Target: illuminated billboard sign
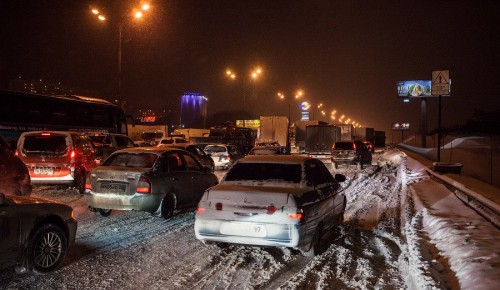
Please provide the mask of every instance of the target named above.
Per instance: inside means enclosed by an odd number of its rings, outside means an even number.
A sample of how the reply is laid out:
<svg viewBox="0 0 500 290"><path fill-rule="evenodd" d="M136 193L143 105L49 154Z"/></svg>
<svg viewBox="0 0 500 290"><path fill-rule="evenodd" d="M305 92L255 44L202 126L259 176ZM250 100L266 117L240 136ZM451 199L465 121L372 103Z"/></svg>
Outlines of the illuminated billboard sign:
<svg viewBox="0 0 500 290"><path fill-rule="evenodd" d="M302 111L301 114L301 120L304 121L308 121L310 120L309 113L308 111Z"/></svg>
<svg viewBox="0 0 500 290"><path fill-rule="evenodd" d="M393 123L392 126L392 130L409 130L410 128L410 123L406 123L408 122L404 123Z"/></svg>
<svg viewBox="0 0 500 290"><path fill-rule="evenodd" d="M398 96L401 97L411 98L426 97L432 97L431 90L432 85L431 80L413 80L411 81L399 81L397 84Z"/></svg>

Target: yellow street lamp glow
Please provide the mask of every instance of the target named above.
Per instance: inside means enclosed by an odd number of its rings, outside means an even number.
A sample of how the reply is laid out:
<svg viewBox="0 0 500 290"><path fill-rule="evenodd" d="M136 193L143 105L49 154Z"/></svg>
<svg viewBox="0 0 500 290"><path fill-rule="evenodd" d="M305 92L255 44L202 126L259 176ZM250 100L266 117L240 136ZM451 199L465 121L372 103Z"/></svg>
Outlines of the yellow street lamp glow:
<svg viewBox="0 0 500 290"><path fill-rule="evenodd" d="M236 80L236 75L235 74L231 74L230 77L230 78L234 80L235 78Z"/></svg>
<svg viewBox="0 0 500 290"><path fill-rule="evenodd" d="M94 15L98 15L99 14L99 10L98 10L94 8L94 9L91 10L91 11Z"/></svg>
<svg viewBox="0 0 500 290"><path fill-rule="evenodd" d="M134 18L140 19L138 18L142 18L143 14L141 11L136 11L134 16L136 17Z"/></svg>
<svg viewBox="0 0 500 290"><path fill-rule="evenodd" d="M336 110L332 110L331 114L335 114L336 112Z"/></svg>
<svg viewBox="0 0 500 290"><path fill-rule="evenodd" d="M255 72L251 74L251 77L254 79L256 79L258 76L259 75Z"/></svg>
<svg viewBox="0 0 500 290"><path fill-rule="evenodd" d="M350 120L350 118L346 120L346 123L350 123L351 118Z"/></svg>
<svg viewBox="0 0 500 290"><path fill-rule="evenodd" d="M107 18L103 15L98 15L98 19L101 21L105 21L106 19Z"/></svg>
<svg viewBox="0 0 500 290"><path fill-rule="evenodd" d="M232 73L233 72L229 69L226 70L226 75L230 76Z"/></svg>
<svg viewBox="0 0 500 290"><path fill-rule="evenodd" d="M324 105L321 103L316 107L319 109Z"/></svg>
<svg viewBox="0 0 500 290"><path fill-rule="evenodd" d="M146 11L150 9L150 5L148 4L143 4L141 8L142 10Z"/></svg>
<svg viewBox="0 0 500 290"><path fill-rule="evenodd" d="M321 113L323 116L326 115L325 111L323 110L322 109Z"/></svg>
<svg viewBox="0 0 500 290"><path fill-rule="evenodd" d="M334 120L335 120L335 115L331 115L331 119Z"/></svg>

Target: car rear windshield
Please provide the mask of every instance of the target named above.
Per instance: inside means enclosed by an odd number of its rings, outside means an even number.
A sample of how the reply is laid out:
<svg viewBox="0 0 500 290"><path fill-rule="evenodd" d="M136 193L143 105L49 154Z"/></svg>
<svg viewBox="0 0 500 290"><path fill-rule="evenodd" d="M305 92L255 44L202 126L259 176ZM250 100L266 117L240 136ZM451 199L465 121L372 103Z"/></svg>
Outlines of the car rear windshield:
<svg viewBox="0 0 500 290"><path fill-rule="evenodd" d="M336 142L335 145L335 150L353 150L353 143L351 142Z"/></svg>
<svg viewBox="0 0 500 290"><path fill-rule="evenodd" d="M256 181L283 181L296 183L300 183L302 173L300 164L265 163L235 163L227 174L225 181L239 181L243 180Z"/></svg>
<svg viewBox="0 0 500 290"><path fill-rule="evenodd" d="M112 154L103 164L103 166L116 166L131 167L148 168L152 168L158 156L152 153L131 153L125 152L121 153Z"/></svg>
<svg viewBox="0 0 500 290"><path fill-rule="evenodd" d="M90 135L88 136L94 144L97 143L98 143L102 144L104 139L107 136L103 135Z"/></svg>
<svg viewBox="0 0 500 290"><path fill-rule="evenodd" d="M209 146L205 147L205 152L208 153L217 153L226 152L226 148L222 146Z"/></svg>
<svg viewBox="0 0 500 290"><path fill-rule="evenodd" d="M68 146L66 142L66 136L62 135L54 135L28 135L24 137L24 141L22 146L22 150L24 153L37 154L64 154L68 152Z"/></svg>

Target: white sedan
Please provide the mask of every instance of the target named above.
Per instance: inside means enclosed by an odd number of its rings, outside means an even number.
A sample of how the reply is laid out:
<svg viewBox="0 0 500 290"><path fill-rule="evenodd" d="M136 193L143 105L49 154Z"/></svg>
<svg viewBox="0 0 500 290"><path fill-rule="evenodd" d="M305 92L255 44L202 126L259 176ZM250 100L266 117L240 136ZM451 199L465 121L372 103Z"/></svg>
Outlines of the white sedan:
<svg viewBox="0 0 500 290"><path fill-rule="evenodd" d="M318 254L319 241L323 232L342 222L346 205L346 198L339 184L345 180L345 176L337 173L334 178L324 164L316 159L302 156L280 155L250 155L235 162L219 184L206 190L199 203L195 218L195 230L196 238L204 242L220 242L261 246L272 246L298 248L306 256Z"/></svg>

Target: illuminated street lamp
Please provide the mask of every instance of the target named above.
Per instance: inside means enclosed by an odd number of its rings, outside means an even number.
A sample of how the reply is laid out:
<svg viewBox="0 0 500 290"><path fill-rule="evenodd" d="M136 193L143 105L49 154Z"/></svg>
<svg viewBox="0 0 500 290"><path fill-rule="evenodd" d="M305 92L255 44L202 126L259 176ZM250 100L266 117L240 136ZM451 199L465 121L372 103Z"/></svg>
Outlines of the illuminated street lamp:
<svg viewBox="0 0 500 290"><path fill-rule="evenodd" d="M293 98L290 97L288 98L283 94L280 92L278 92L277 95L281 100L287 100L288 102L288 120L290 124L291 122L291 105ZM297 99L302 98L300 97L304 95L303 90L299 90L295 93L294 98L295 99Z"/></svg>
<svg viewBox="0 0 500 290"><path fill-rule="evenodd" d="M249 80L257 81L256 80L262 75L263 71L261 67L256 67L250 72L249 76ZM245 128L245 115L246 111L245 110L246 96L246 92L247 88L245 87L249 84L248 80L244 79L245 83L243 85L243 125ZM226 73L226 77L227 77L232 80L236 80L236 73L232 70L227 68Z"/></svg>
<svg viewBox="0 0 500 290"><path fill-rule="evenodd" d="M122 44L123 40L122 33L123 27L128 18L126 17L120 17L118 20L118 76L117 93L117 97L121 97L122 68ZM137 19L141 19L144 15L144 11L149 11L151 7L148 3L144 3L137 9L133 9L133 18ZM91 8L91 13L97 17L97 19L103 22L108 20L106 15L100 10L96 8Z"/></svg>

